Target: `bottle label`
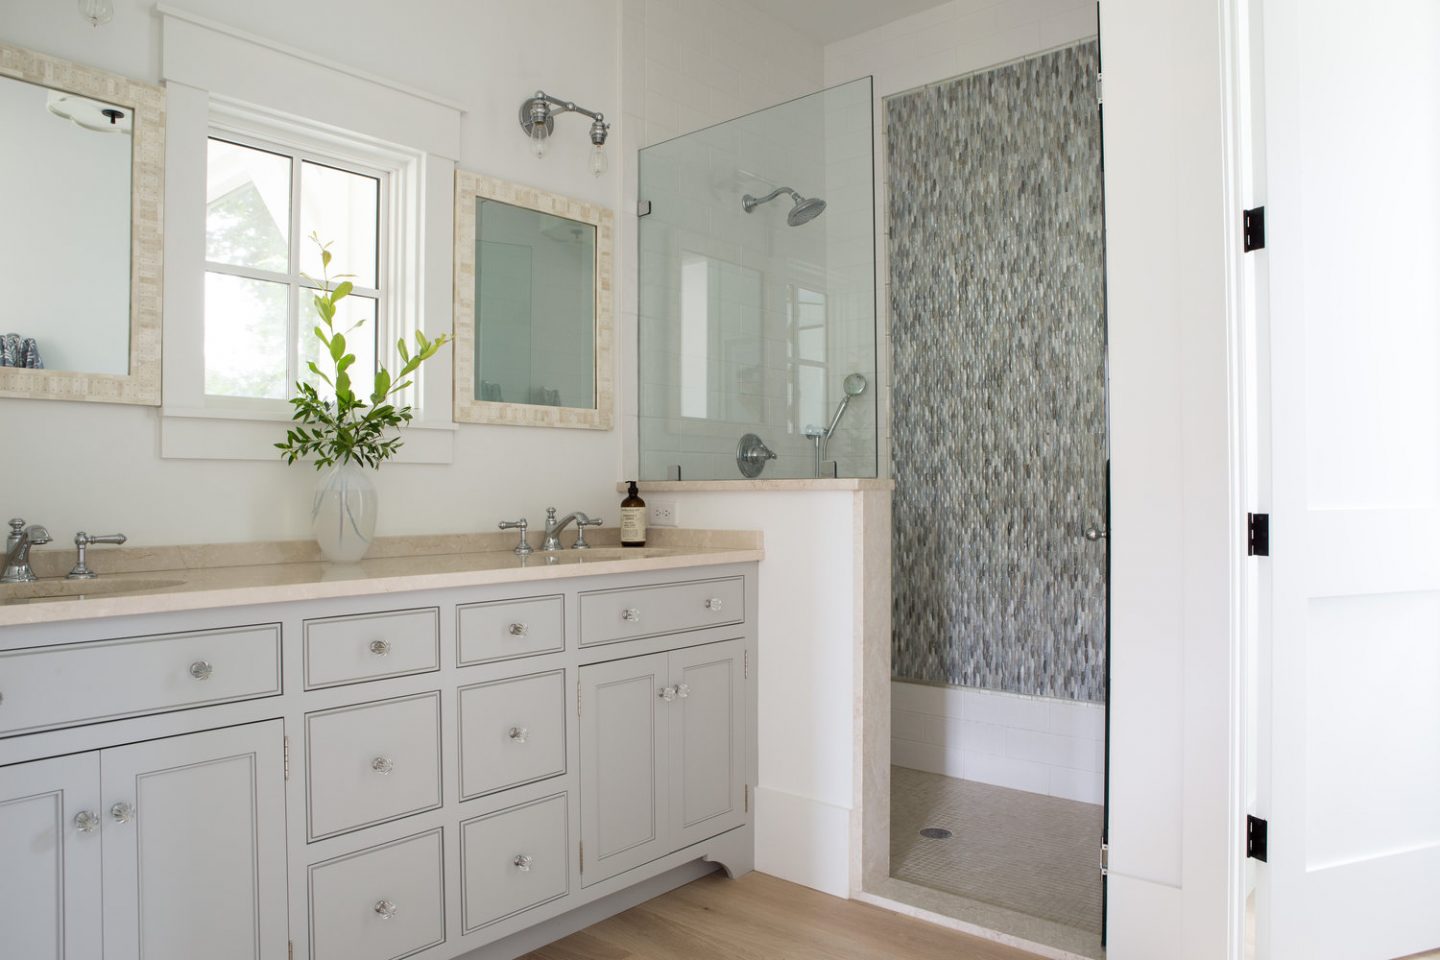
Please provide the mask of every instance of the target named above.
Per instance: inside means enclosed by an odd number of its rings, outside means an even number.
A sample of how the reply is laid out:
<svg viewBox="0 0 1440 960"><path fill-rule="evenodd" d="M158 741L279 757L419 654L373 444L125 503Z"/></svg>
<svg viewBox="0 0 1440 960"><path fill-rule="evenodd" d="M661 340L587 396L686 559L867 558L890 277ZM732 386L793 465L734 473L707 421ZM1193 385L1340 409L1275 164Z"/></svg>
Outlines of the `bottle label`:
<svg viewBox="0 0 1440 960"><path fill-rule="evenodd" d="M621 542L643 542L646 538L646 511L644 507L623 507L621 511Z"/></svg>

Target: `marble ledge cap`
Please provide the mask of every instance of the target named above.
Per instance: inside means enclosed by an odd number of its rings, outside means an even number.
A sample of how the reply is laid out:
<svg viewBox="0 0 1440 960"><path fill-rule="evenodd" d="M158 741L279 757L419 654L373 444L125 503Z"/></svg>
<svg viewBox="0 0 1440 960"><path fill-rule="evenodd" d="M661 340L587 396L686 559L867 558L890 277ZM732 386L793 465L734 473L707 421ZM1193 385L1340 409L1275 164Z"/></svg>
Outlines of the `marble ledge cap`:
<svg viewBox="0 0 1440 960"><path fill-rule="evenodd" d="M888 492L894 489L894 480L889 478L833 478L765 479L750 479L675 481L636 481L642 492L826 492L841 491L862 492L875 491ZM628 480L616 483L616 491L625 492L628 488Z"/></svg>

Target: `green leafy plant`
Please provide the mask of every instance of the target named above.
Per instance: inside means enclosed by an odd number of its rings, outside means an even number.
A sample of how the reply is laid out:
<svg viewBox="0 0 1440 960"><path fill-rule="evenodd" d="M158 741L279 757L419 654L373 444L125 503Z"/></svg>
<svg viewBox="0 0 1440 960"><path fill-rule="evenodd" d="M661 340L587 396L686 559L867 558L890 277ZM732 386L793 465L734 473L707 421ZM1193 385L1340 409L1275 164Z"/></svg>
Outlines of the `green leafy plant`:
<svg viewBox="0 0 1440 960"><path fill-rule="evenodd" d="M403 337L396 344L402 367L394 376L383 366L378 366L368 398L356 393L349 372L357 357L347 350L347 334L352 334L365 323L363 319L344 331L335 329L337 304L354 289L347 274L330 275L332 256L328 245L313 234L310 239L320 248L323 274L313 302L320 321L313 330L330 361L331 373L324 372L315 361L308 362L309 371L334 390L334 400L322 397L314 384L301 381L296 383L297 395L289 401L295 409L291 419L300 425L288 429L285 441L275 444L288 464L313 456L316 469L347 462L373 468L396 454L403 442L394 432L414 418L410 405L396 406L390 398L413 383L411 375L451 339L446 334L428 340L422 331L416 331L413 350Z"/></svg>

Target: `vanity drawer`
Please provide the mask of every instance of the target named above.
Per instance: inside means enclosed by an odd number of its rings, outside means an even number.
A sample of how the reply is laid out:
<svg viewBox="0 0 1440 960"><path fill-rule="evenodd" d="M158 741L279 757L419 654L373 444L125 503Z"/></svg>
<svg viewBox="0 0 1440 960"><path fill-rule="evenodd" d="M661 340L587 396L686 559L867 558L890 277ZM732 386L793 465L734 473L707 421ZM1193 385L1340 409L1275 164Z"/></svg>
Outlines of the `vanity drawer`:
<svg viewBox="0 0 1440 960"><path fill-rule="evenodd" d="M562 651L565 647L564 618L564 600L562 595L459 605L457 609L457 660L461 666Z"/></svg>
<svg viewBox="0 0 1440 960"><path fill-rule="evenodd" d="M304 665L306 690L364 681L439 670L439 609L431 608L306 620L304 626Z"/></svg>
<svg viewBox="0 0 1440 960"><path fill-rule="evenodd" d="M309 837L312 841L439 807L441 802L440 752L440 696L438 691L399 699L343 707L306 715L306 767Z"/></svg>
<svg viewBox="0 0 1440 960"><path fill-rule="evenodd" d="M312 866L309 871L311 960L394 960L444 942L443 833L438 829Z"/></svg>
<svg viewBox="0 0 1440 960"><path fill-rule="evenodd" d="M563 793L466 821L461 823L462 933L468 933L569 894L569 820L567 795Z"/></svg>
<svg viewBox="0 0 1440 960"><path fill-rule="evenodd" d="M460 792L462 800L565 773L566 764L564 670L468 686L459 689L460 761Z"/></svg>
<svg viewBox="0 0 1440 960"><path fill-rule="evenodd" d="M281 690L280 651L281 628L278 623L160 636L149 636L17 650L0 654L0 736L278 694Z"/></svg>
<svg viewBox="0 0 1440 960"><path fill-rule="evenodd" d="M718 579L605 591L581 593L579 599L580 645L586 646L709 627L740 623L744 621L744 580L740 577Z"/></svg>

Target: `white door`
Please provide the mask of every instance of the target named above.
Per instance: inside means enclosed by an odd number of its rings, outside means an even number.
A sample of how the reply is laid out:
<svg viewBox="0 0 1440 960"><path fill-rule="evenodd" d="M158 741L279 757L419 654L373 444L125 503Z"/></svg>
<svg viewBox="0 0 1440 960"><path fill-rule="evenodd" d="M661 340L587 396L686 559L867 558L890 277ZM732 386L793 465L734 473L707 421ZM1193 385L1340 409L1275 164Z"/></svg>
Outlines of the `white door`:
<svg viewBox="0 0 1440 960"><path fill-rule="evenodd" d="M99 758L94 752L0 767L0 956L44 960L98 960L101 956L101 822L98 814Z"/></svg>
<svg viewBox="0 0 1440 960"><path fill-rule="evenodd" d="M283 724L277 720L134 744L102 751L100 762L103 828L105 960L284 960L288 951L283 763Z"/></svg>
<svg viewBox="0 0 1440 960"><path fill-rule="evenodd" d="M1272 529L1270 647L1268 698L1269 754L1256 803L1269 826L1268 863L1258 868L1258 956L1275 960L1385 960L1440 946L1440 4L1432 0L1263 0L1266 248L1254 262L1269 278Z"/></svg>
<svg viewBox="0 0 1440 960"><path fill-rule="evenodd" d="M666 654L658 654L587 666L580 668L581 838L583 845L582 885L589 885L669 853L667 708L673 705L674 693L668 688Z"/></svg>
<svg viewBox="0 0 1440 960"><path fill-rule="evenodd" d="M669 721L670 765L670 847L677 849L699 842L743 823L745 785L743 640L733 640L674 651L669 654L669 681L676 698L665 706Z"/></svg>

